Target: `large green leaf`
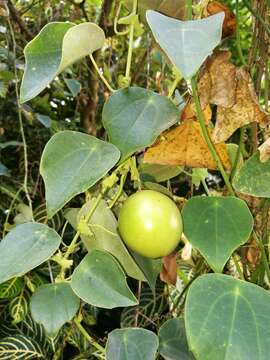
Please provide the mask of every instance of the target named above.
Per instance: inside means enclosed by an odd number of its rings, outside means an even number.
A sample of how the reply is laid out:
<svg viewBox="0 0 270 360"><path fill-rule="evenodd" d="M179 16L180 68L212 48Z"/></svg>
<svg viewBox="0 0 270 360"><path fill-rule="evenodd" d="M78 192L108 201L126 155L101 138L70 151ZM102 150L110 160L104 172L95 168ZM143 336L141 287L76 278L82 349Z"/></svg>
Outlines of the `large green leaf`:
<svg viewBox="0 0 270 360"><path fill-rule="evenodd" d="M216 274L208 274L200 277L193 282L188 292L185 311L185 321L188 341L189 345L197 360L268 360L270 351L270 293L254 284L234 279L226 275Z"/></svg>
<svg viewBox="0 0 270 360"><path fill-rule="evenodd" d="M236 174L234 178L233 183L234 188L238 191L252 196L270 198L270 160L265 162L261 162L259 152L258 152L251 157L251 158L247 160L241 168Z"/></svg>
<svg viewBox="0 0 270 360"><path fill-rule="evenodd" d="M137 328L128 328L124 329L117 329L113 331L109 334L108 339L106 346L106 360L153 360L156 358L156 354L158 347L158 337L152 332L148 330Z"/></svg>
<svg viewBox="0 0 270 360"><path fill-rule="evenodd" d="M106 252L98 250L94 250L84 258L75 270L72 276L71 285L73 290L81 299L90 304L98 307L107 308L123 307L136 305L138 302L137 300L129 288L127 284L124 272L113 256Z"/></svg>
<svg viewBox="0 0 270 360"><path fill-rule="evenodd" d="M120 149L122 155L120 159L124 160L137 151L152 144L159 134L174 124L179 120L179 110L168 98L160 95L149 90L137 87L132 87L119 90L113 94L105 104L103 111L103 124L109 136L109 140Z"/></svg>
<svg viewBox="0 0 270 360"><path fill-rule="evenodd" d="M196 360L192 354L189 350L186 337L186 333L185 326L183 318L175 318L169 320L162 325L159 330L158 337L159 335L159 352L165 359L170 360Z"/></svg>
<svg viewBox="0 0 270 360"><path fill-rule="evenodd" d="M48 217L50 218L70 200L75 196L85 191L95 184L100 179L114 166L119 159L120 155L119 150L113 145L86 134L73 131L63 131L54 135L46 145L42 155L40 169L41 174L45 182Z"/></svg>
<svg viewBox="0 0 270 360"><path fill-rule="evenodd" d="M48 259L56 251L60 244L61 238L54 230L43 224L37 223L27 223L17 226L7 234L7 235L0 243L0 283L1 283L14 277L21 276L39 265Z"/></svg>
<svg viewBox="0 0 270 360"><path fill-rule="evenodd" d="M220 13L200 20L184 21L174 19L163 15L155 11L148 10L146 14L147 20L150 27L157 42L180 72L185 79L190 79L199 69L208 56L211 55L215 47L220 43L222 35L222 26L224 18L224 13Z"/></svg>
<svg viewBox="0 0 270 360"><path fill-rule="evenodd" d="M251 233L253 226L253 218L245 202L235 197L208 197L198 196L190 199L184 207L182 214L184 227L184 233L193 246L199 250L205 258L213 270L217 272L222 272L224 266L234 250L247 241Z"/></svg>
<svg viewBox="0 0 270 360"><path fill-rule="evenodd" d="M32 316L35 321L43 325L47 333L51 337L56 336L61 327L67 322L71 320L75 315L79 308L80 300L74 293L68 283L58 283L54 284L49 284L43 285L36 290L31 299L30 306Z"/></svg>
<svg viewBox="0 0 270 360"><path fill-rule="evenodd" d="M94 212L89 222L90 228L92 235L85 235L81 234L81 237L88 251L90 252L96 249L108 251L110 253L117 259L129 276L139 280L145 280L145 276L129 253L117 231L118 223L112 211L108 207L106 202L102 200ZM90 209L93 201L89 201L82 209L78 215L78 219Z"/></svg>
<svg viewBox="0 0 270 360"><path fill-rule="evenodd" d="M99 49L103 46L105 40L105 36L103 31L100 27L93 23L84 23L77 25L71 23L53 22L46 25L34 39L26 46L24 51L26 60L26 65L20 92L20 101L23 103L38 95L55 77L58 74L73 63L85 56Z"/></svg>

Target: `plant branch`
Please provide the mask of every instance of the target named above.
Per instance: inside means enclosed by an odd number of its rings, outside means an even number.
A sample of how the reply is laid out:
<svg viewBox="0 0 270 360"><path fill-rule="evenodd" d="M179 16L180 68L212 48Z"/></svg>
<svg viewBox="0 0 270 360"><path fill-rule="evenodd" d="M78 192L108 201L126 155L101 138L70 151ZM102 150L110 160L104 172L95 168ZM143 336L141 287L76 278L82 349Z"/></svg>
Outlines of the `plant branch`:
<svg viewBox="0 0 270 360"><path fill-rule="evenodd" d="M134 38L134 34L135 26L133 21L130 26L129 41L128 55L127 58L126 71L125 76L127 80L128 78L130 83L130 75L132 59L133 47ZM138 0L133 0L133 5L132 14L135 15L137 11L137 4Z"/></svg>
<svg viewBox="0 0 270 360"><path fill-rule="evenodd" d="M74 322L75 324L81 333L89 343L93 346L100 352L103 354L105 353L105 351L104 347L103 347L94 340L84 328L81 324L79 320L76 318L75 317Z"/></svg>

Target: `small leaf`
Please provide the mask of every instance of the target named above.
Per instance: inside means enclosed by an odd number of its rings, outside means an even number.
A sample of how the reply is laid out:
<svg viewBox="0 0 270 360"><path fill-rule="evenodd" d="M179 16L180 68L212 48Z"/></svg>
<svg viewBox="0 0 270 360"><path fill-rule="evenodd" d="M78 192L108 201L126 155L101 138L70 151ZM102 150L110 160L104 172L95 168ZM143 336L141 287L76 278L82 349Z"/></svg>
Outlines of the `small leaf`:
<svg viewBox="0 0 270 360"><path fill-rule="evenodd" d="M46 88L56 75L75 62L99 49L103 46L105 40L105 36L103 31L100 27L93 23L82 23L77 25L70 23L53 22L46 25L34 39L26 46L24 51L26 60L26 67L22 82L20 93L20 101L23 103L33 98Z"/></svg>
<svg viewBox="0 0 270 360"><path fill-rule="evenodd" d="M158 337L152 332L148 330L136 328L127 328L125 329L117 329L113 331L109 334L108 339L106 346L106 359L109 360L155 360L158 347Z"/></svg>
<svg viewBox="0 0 270 360"><path fill-rule="evenodd" d="M159 337L159 352L165 359L170 360L196 360L192 354L189 350L186 335L184 320L183 318L175 318L167 321L160 327L158 335Z"/></svg>
<svg viewBox="0 0 270 360"><path fill-rule="evenodd" d="M269 358L270 346L270 328L266 325L270 319L270 293L262 288L254 284L235 279L229 276L220 274L210 274L201 276L193 282L188 292L185 309L185 320L187 336L189 345L197 360L237 359L238 360L266 360Z"/></svg>
<svg viewBox="0 0 270 360"><path fill-rule="evenodd" d="M67 86L73 97L76 97L79 93L81 89L81 86L80 82L74 79L69 79L65 78L64 80Z"/></svg>
<svg viewBox="0 0 270 360"><path fill-rule="evenodd" d="M40 114L37 113L36 116L37 120L43 125L47 128L50 128L52 124L52 121L50 117L46 115Z"/></svg>
<svg viewBox="0 0 270 360"><path fill-rule="evenodd" d="M137 300L129 288L126 281L125 274L118 263L113 256L106 252L94 250L84 258L75 270L72 276L71 285L73 290L81 299L90 304L99 307L111 309L117 307L132 306L138 304Z"/></svg>
<svg viewBox="0 0 270 360"><path fill-rule="evenodd" d="M182 212L185 235L192 245L200 251L207 261L212 269L216 272L222 272L227 261L235 249L247 241L251 233L254 224L252 216L245 202L235 197L202 197L198 196L190 199L184 207Z"/></svg>
<svg viewBox="0 0 270 360"><path fill-rule="evenodd" d="M7 236L0 242L0 283L8 280L16 276L21 276L44 262L58 249L61 241L60 237L54 230L43 224L37 223L28 223L19 225L9 232Z"/></svg>
<svg viewBox="0 0 270 360"><path fill-rule="evenodd" d="M252 196L270 198L270 186L269 188L270 180L270 159L265 162L261 162L259 152L258 152L248 159L236 174L233 180L233 185L236 190L242 193L247 194Z"/></svg>
<svg viewBox="0 0 270 360"><path fill-rule="evenodd" d="M179 110L169 99L146 89L136 87L133 87L120 90L113 94L105 104L102 117L103 124L109 136L109 140L121 150L121 160L125 160L136 151L141 150L145 147L150 145L154 142L158 135L178 121L179 115Z"/></svg>
<svg viewBox="0 0 270 360"><path fill-rule="evenodd" d="M150 164L173 165L179 165L197 168L217 169L217 165L202 135L199 123L195 120L185 120L179 125L162 134L154 145L147 150L144 155L144 162ZM215 146L218 153L226 169L230 169L231 165L228 156L226 146L223 142ZM208 129L210 136L212 133L212 129Z"/></svg>
<svg viewBox="0 0 270 360"><path fill-rule="evenodd" d="M32 296L30 304L31 313L35 321L43 325L47 333L51 337L55 337L62 326L73 318L78 310L80 302L78 297L74 293L68 283L57 283L55 284L47 284L40 287L35 292Z"/></svg>
<svg viewBox="0 0 270 360"><path fill-rule="evenodd" d="M199 69L203 63L221 41L222 30L222 26L224 18L224 13L220 13L200 20L186 21L182 21L170 18L152 10L148 10L146 15L148 23L156 40L163 50L183 76L186 79L190 79Z"/></svg>
<svg viewBox="0 0 270 360"><path fill-rule="evenodd" d="M171 166L167 165L151 164L144 163L140 165L139 170L142 181L152 181L157 182L157 183L166 181L178 175L183 171L183 167L179 166Z"/></svg>
<svg viewBox="0 0 270 360"><path fill-rule="evenodd" d="M40 172L45 182L47 209L49 219L70 200L75 196L87 190L105 175L116 163L120 156L119 150L113 145L86 134L73 131L63 131L54 135L46 145L41 158Z"/></svg>

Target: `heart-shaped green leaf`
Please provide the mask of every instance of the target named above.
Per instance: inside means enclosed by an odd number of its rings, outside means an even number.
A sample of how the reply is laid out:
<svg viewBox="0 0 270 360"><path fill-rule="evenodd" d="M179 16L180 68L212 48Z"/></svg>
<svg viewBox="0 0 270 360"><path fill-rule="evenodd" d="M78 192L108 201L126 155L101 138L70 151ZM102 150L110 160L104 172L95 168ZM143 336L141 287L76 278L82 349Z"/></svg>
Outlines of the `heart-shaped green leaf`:
<svg viewBox="0 0 270 360"><path fill-rule="evenodd" d="M105 104L102 117L104 126L109 136L109 140L121 150L121 159L124 160L134 153L135 151L140 150L152 144L158 136L162 132L174 124L179 120L179 110L168 98L160 95L149 90L137 87L133 87L120 90L113 94Z"/></svg>
<svg viewBox="0 0 270 360"><path fill-rule="evenodd" d="M238 191L252 196L270 198L270 160L265 162L261 162L259 152L258 152L248 159L236 174L233 180L233 184L234 188Z"/></svg>
<svg viewBox="0 0 270 360"><path fill-rule="evenodd" d="M148 10L146 14L148 23L157 42L161 47L185 79L190 79L199 69L208 56L211 55L215 47L220 43L222 35L222 28L224 17L224 13L220 13L200 20L184 21L174 19L161 14L155 11Z"/></svg>
<svg viewBox="0 0 270 360"><path fill-rule="evenodd" d="M159 335L159 351L162 356L166 359L171 360L196 360L192 354L189 350L186 337L186 333L185 326L183 318L175 318L169 320L162 325L159 330L158 337Z"/></svg>
<svg viewBox="0 0 270 360"><path fill-rule="evenodd" d="M184 207L182 214L184 227L184 233L193 246L198 249L205 258L211 267L216 272L222 272L227 261L235 249L247 241L251 233L253 226L253 218L245 202L235 197L208 197L198 196L190 199Z"/></svg>
<svg viewBox="0 0 270 360"><path fill-rule="evenodd" d="M137 265L123 243L118 233L117 229L118 223L112 211L108 208L107 203L103 200L101 200L90 219L89 224L89 228L92 234L85 234L81 233L81 238L88 251L90 252L94 250L104 250L112 254L119 262L128 275L139 280L145 280L144 274ZM86 204L83 207L80 212L78 208L78 211L75 220L72 221L72 225L77 230L78 223L81 216L85 214L92 206L93 199ZM65 214L66 219L70 219L69 214L75 213L73 208Z"/></svg>
<svg viewBox="0 0 270 360"><path fill-rule="evenodd" d="M106 360L153 360L156 358L156 354L158 347L158 337L152 332L148 330L137 328L128 328L124 329L117 329L113 331L109 334L108 339L106 346Z"/></svg>
<svg viewBox="0 0 270 360"><path fill-rule="evenodd" d="M73 131L63 131L54 135L46 145L41 158L40 172L45 182L48 217L51 217L71 199L75 196L87 190L105 175L117 162L120 156L119 150L113 145L86 134Z"/></svg>
<svg viewBox="0 0 270 360"><path fill-rule="evenodd" d="M74 317L79 308L80 302L79 298L74 293L68 283L58 283L54 284L47 284L39 287L32 296L30 304L31 313L35 321L43 325L47 333L51 337L55 337L62 326Z"/></svg>
<svg viewBox="0 0 270 360"><path fill-rule="evenodd" d="M188 292L185 309L185 321L188 341L189 345L197 360L268 360L270 351L270 329L268 325L270 320L270 293L254 284L234 279L226 275L216 274L210 274L201 276L193 282Z"/></svg>
<svg viewBox="0 0 270 360"><path fill-rule="evenodd" d="M97 250L94 250L84 258L75 270L72 276L71 285L73 290L81 299L90 304L99 307L111 309L117 307L133 306L139 303L129 288L126 281L125 274L118 263L113 256L106 252Z"/></svg>
<svg viewBox="0 0 270 360"><path fill-rule="evenodd" d="M5 238L0 243L0 283L1 283L16 276L21 276L46 261L56 251L60 244L61 238L54 230L43 224L37 223L26 223L17 226L9 232Z"/></svg>
<svg viewBox="0 0 270 360"><path fill-rule="evenodd" d="M26 61L26 65L20 92L20 102L23 103L37 96L54 79L56 75L75 62L80 59L99 49L103 46L105 40L105 36L103 31L100 27L93 23L82 23L78 25L70 23L53 22L46 25L34 39L28 43L24 50Z"/></svg>

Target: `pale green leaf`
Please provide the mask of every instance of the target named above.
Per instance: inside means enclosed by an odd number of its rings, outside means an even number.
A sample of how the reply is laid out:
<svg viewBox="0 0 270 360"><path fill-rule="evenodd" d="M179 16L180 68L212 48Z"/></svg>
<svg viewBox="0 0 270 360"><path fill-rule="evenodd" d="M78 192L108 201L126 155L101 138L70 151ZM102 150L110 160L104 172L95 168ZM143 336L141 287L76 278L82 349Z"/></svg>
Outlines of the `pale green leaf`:
<svg viewBox="0 0 270 360"><path fill-rule="evenodd" d="M198 20L182 21L171 18L149 9L146 14L147 20L155 38L158 43L185 79L189 79L196 74L199 69L208 56L211 55L216 46L220 43L222 35L222 26L224 18L224 13L222 12L206 18Z"/></svg>

